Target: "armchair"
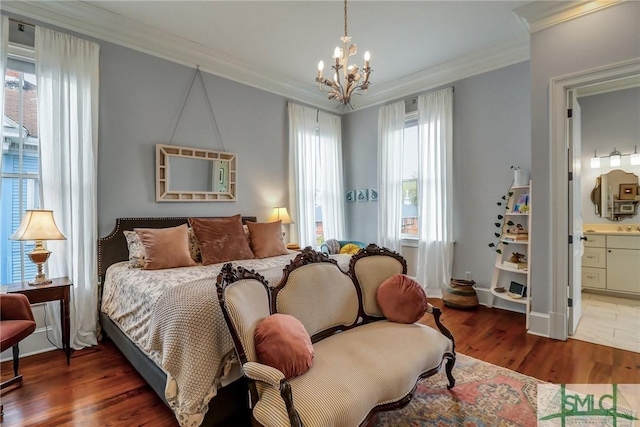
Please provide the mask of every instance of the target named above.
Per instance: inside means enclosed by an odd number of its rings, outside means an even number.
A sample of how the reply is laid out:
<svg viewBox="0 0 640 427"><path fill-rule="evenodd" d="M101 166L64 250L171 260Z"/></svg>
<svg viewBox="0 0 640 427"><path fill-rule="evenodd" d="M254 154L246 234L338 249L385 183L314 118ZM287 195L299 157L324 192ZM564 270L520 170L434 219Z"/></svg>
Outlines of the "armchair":
<svg viewBox="0 0 640 427"><path fill-rule="evenodd" d="M22 375L18 375L19 359L19 348L18 343L35 331L36 325L29 301L25 295L19 294L0 294L0 351L4 351L11 347L13 348L13 359L14 377L4 382L0 383L0 390L15 384L22 384Z"/></svg>

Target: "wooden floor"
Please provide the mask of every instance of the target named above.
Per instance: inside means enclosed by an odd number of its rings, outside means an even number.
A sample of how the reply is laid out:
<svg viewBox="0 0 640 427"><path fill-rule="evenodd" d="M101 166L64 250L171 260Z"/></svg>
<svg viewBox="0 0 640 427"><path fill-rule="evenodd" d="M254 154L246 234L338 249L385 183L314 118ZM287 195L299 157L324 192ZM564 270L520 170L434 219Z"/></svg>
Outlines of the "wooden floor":
<svg viewBox="0 0 640 427"><path fill-rule="evenodd" d="M25 378L21 388L3 390L1 399L5 409L1 426L152 426L157 427L177 425L171 412L110 342L106 342L94 347L75 352L72 356L70 367L66 365L64 355L60 350L22 359L20 371ZM459 311L444 307L442 321L454 333L458 352L544 380L556 383L640 383L640 354L574 340L562 342L529 335L525 330L525 320L523 315L495 309L480 308L473 311ZM10 362L0 365L2 380L8 379L12 370ZM438 299L433 304L441 306Z"/></svg>

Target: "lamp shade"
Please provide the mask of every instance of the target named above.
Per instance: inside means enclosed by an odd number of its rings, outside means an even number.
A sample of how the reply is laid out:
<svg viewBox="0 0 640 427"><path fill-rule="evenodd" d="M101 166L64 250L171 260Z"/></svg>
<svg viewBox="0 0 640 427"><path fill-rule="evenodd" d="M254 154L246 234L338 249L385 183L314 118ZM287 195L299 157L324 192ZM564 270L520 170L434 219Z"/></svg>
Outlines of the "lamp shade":
<svg viewBox="0 0 640 427"><path fill-rule="evenodd" d="M290 216L289 215L286 207L275 207L272 212L268 219L268 222L275 222L279 220L282 221L282 224L289 224L293 223Z"/></svg>
<svg viewBox="0 0 640 427"><path fill-rule="evenodd" d="M65 240L66 238L59 230L55 222L53 215L53 211L49 210L27 210L18 229L9 239L14 240L26 241L45 240Z"/></svg>

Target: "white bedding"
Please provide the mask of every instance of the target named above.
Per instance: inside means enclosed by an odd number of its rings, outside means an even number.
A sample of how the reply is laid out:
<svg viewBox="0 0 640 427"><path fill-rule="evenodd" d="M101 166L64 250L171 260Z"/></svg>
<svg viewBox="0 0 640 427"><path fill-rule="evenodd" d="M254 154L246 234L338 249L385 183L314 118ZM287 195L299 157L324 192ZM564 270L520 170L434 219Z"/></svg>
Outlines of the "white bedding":
<svg viewBox="0 0 640 427"><path fill-rule="evenodd" d="M105 279L101 311L108 315L124 333L167 373L165 396L182 427L200 425L206 412L208 402L216 393L220 382L224 380L235 357L232 340L225 324L217 299L215 284L216 278L224 264L156 270L131 269L127 261L109 266ZM275 286L282 277L283 269L299 252L292 252L287 255L267 258L236 261L233 265L255 270L264 276L270 285ZM331 255L345 272L347 270L351 255Z"/></svg>

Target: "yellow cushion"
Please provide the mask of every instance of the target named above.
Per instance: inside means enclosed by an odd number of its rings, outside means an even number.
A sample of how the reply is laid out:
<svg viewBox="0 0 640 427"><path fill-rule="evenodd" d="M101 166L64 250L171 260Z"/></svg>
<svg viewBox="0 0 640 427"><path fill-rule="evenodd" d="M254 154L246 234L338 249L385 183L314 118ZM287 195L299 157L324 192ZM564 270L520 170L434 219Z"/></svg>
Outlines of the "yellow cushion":
<svg viewBox="0 0 640 427"><path fill-rule="evenodd" d="M352 243L345 244L347 245L342 246L339 253L342 254L356 254L360 249L361 248L357 245Z"/></svg>

